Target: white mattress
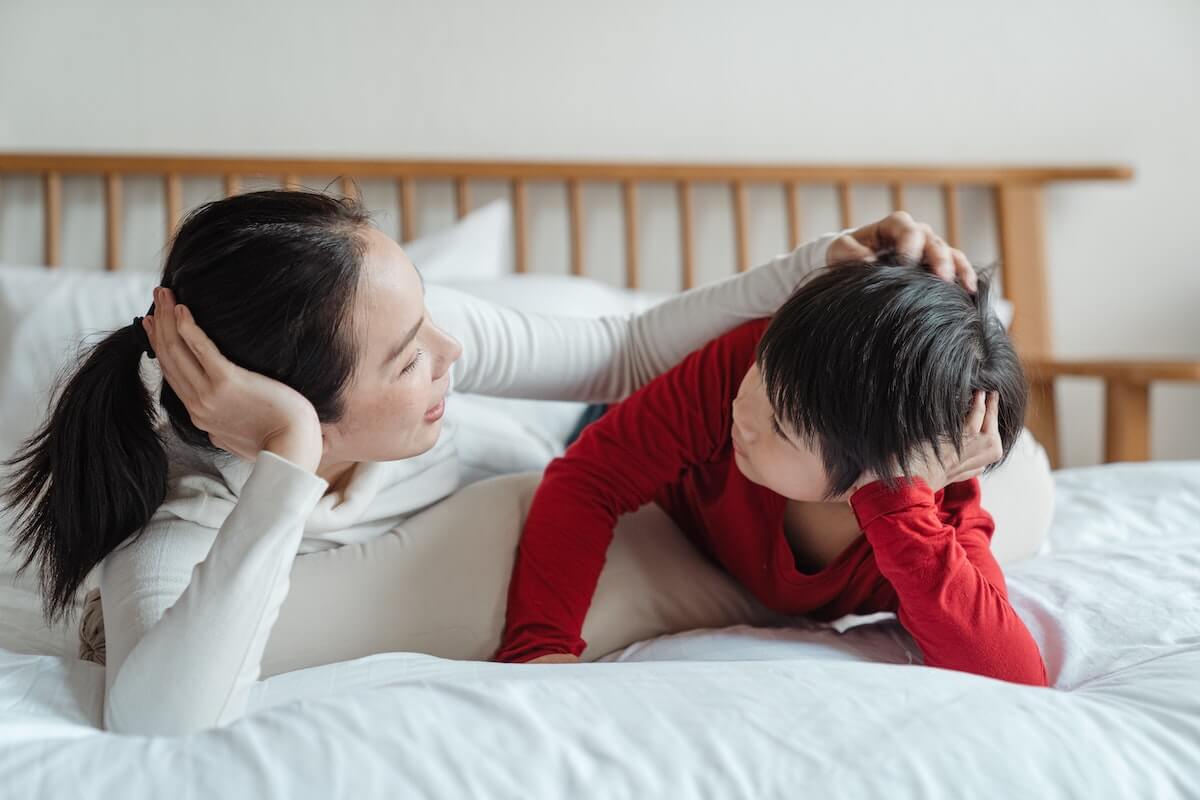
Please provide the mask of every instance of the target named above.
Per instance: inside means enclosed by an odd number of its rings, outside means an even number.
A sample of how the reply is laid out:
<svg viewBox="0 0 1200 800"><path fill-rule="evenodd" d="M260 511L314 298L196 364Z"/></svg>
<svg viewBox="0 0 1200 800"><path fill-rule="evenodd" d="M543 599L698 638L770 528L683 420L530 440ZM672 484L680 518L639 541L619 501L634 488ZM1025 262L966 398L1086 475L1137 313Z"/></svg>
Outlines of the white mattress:
<svg viewBox="0 0 1200 800"><path fill-rule="evenodd" d="M1194 797L1200 795L1200 461L1088 468L1057 472L1058 502L1050 554L1008 568L1012 602L1042 646L1054 689L1037 689L909 664L912 644L893 622L861 626L842 634L823 627L783 632L740 628L683 634L633 646L607 664L532 666L453 662L415 655L387 655L284 675L265 682L255 697L256 712L228 728L180 739L123 737L99 731L102 669L67 657L13 652L68 647L69 635L23 631L20 591L0 595L0 798L165 797L714 797Z"/></svg>

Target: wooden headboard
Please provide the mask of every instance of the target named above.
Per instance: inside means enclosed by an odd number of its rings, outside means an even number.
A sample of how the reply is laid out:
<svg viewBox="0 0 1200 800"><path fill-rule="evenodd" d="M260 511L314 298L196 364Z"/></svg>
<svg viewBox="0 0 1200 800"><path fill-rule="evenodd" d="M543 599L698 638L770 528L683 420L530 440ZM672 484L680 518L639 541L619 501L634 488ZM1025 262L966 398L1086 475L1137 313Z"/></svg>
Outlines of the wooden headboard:
<svg viewBox="0 0 1200 800"><path fill-rule="evenodd" d="M795 247L802 239L800 188L810 184L834 185L842 228L869 221L853 219L853 194L857 185L887 186L892 209L906 209L906 189L916 186L935 186L942 197L945 239L956 246L960 245L960 187L981 187L992 192L1004 291L1016 309L1011 333L1021 355L1031 367L1034 395L1028 423L1057 464L1057 434L1052 377L1064 373L1064 364L1051 360L1050 309L1047 296L1044 193L1048 184L1067 181L1128 180L1133 170L1120 166L919 166L788 165L561 162L369 160L348 159L0 153L0 177L36 175L41 180L44 224L43 263L52 268L61 262L63 176L91 175L103 178L105 267L114 271L122 266L122 180L127 177L155 177L163 180L163 223L169 237L182 214L182 179L193 176L220 176L226 195L238 192L244 178L270 176L284 186L299 186L306 176L339 175L342 193L355 194L358 181L396 181L402 241L416 237L417 181L446 181L453 187L455 208L460 217L470 209L472 181L507 181L513 209L516 270L525 271L528 261L527 185L534 182L560 182L567 214L571 273L587 274L582 185L592 182L616 183L620 188L624 243L624 284L637 288L643 277L638 257L638 187L646 183L674 185L678 218L681 286L695 285L693 190L697 185L725 185L730 193L737 270L749 268L747 186L764 184L778 187L784 202L789 245ZM1145 458L1146 442L1110 433L1109 460ZM1112 451L1114 439L1126 448Z"/></svg>

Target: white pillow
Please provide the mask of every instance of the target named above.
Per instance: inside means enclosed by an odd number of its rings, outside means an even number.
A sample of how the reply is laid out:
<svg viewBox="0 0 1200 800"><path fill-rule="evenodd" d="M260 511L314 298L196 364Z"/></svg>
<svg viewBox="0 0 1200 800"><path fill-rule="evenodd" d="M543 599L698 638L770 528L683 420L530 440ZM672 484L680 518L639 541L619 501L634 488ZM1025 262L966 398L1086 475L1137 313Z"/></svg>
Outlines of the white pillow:
<svg viewBox="0 0 1200 800"><path fill-rule="evenodd" d="M47 414L53 381L63 366L73 365L83 337L128 325L135 316L144 314L152 301L152 291L159 277L155 274L139 272L95 272L74 269L0 265L0 440L0 458L8 458L23 439L34 432Z"/></svg>
<svg viewBox="0 0 1200 800"><path fill-rule="evenodd" d="M671 292L658 292L617 288L591 278L562 275L528 274L511 274L488 279L438 278L437 283L500 305L531 313L594 318L603 316L620 315L643 311L673 296Z"/></svg>
<svg viewBox="0 0 1200 800"><path fill-rule="evenodd" d="M496 278L513 272L512 216L509 201L500 199L474 210L450 227L404 244L403 248L426 280L443 283L449 280L475 280Z"/></svg>

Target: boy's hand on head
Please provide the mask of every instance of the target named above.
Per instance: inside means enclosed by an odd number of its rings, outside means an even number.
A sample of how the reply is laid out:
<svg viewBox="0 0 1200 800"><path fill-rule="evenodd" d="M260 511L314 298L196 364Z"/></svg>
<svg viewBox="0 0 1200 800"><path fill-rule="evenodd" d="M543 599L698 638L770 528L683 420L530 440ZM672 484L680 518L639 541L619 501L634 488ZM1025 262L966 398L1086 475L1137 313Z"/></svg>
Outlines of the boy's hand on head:
<svg viewBox="0 0 1200 800"><path fill-rule="evenodd" d="M964 425L961 452L957 454L950 443L943 444L936 456L932 446L920 454L914 472L925 480L935 492L950 484L968 480L981 474L986 467L999 460L1003 455L1003 445L998 429L998 392L985 393L981 390L976 392Z"/></svg>
<svg viewBox="0 0 1200 800"><path fill-rule="evenodd" d="M828 265L849 261L872 261L879 252L892 251L927 265L933 273L950 282L957 280L971 293L977 290L977 275L969 261L961 251L951 247L935 233L930 225L916 222L907 212L897 211L875 223L861 227L836 239L829 247L826 260Z"/></svg>
<svg viewBox="0 0 1200 800"><path fill-rule="evenodd" d="M956 453L952 444L947 442L936 448L931 444L923 448L910 460L912 476L923 479L934 493L950 484L968 480L981 474L985 468L1003 457L1003 446L998 429L998 392L976 391L972 405L964 424L961 452ZM882 478L870 472L864 472L852 487L851 494L866 485Z"/></svg>

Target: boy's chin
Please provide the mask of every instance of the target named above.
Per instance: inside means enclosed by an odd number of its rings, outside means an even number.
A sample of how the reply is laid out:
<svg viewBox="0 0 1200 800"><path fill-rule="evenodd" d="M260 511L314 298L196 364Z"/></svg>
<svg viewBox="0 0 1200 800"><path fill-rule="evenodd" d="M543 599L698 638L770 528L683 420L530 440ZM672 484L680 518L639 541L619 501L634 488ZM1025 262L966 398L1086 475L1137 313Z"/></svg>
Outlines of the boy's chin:
<svg viewBox="0 0 1200 800"><path fill-rule="evenodd" d="M734 462L738 469L746 479L755 484L763 487L791 501L810 503L838 503L847 502L851 493L847 492L843 496L827 497L819 490L805 491L793 486L783 486L765 478L758 473L747 459L735 452Z"/></svg>

